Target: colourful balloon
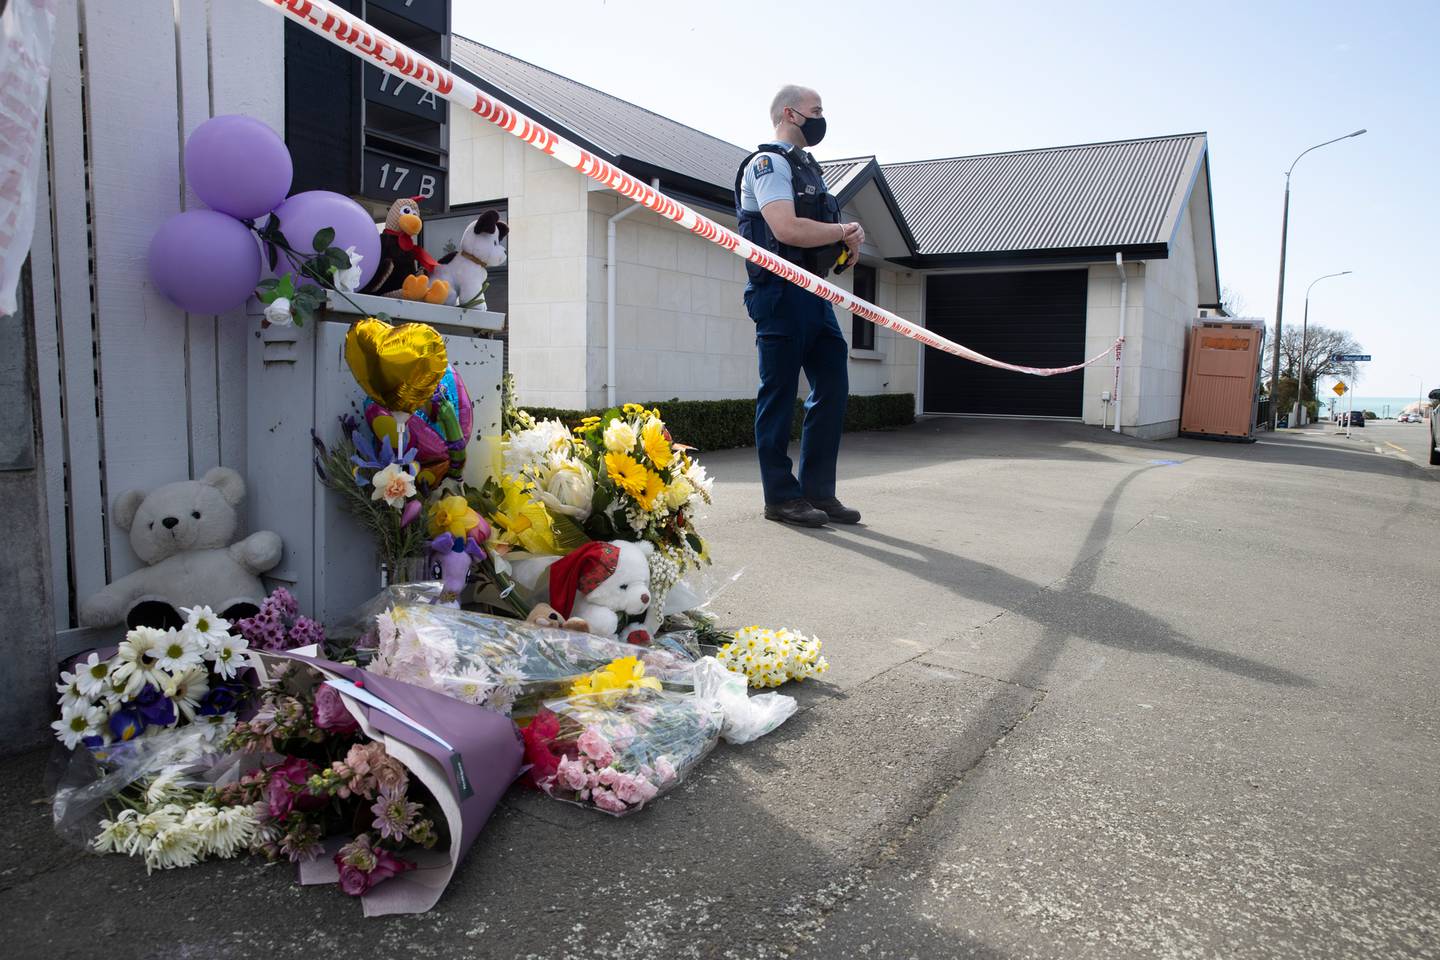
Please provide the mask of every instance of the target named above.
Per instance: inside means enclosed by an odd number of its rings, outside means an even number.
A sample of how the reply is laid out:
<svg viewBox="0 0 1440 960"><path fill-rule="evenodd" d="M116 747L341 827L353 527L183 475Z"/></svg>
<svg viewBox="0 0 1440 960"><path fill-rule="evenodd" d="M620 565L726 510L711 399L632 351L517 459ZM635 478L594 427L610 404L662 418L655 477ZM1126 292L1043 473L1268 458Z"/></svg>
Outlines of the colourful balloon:
<svg viewBox="0 0 1440 960"><path fill-rule="evenodd" d="M447 369L431 399L413 411L406 424L407 448L416 450L416 460L422 467L419 477L432 487L452 472L461 472L466 458L466 447L473 422L473 405L465 383L452 365ZM365 404L364 415L373 433L378 437L389 437L392 444L398 447L398 426L391 410L371 400Z"/></svg>
<svg viewBox="0 0 1440 960"><path fill-rule="evenodd" d="M260 277L261 265L260 251L250 230L234 218L214 211L196 209L177 214L165 222L152 238L148 253L149 272L156 289L175 305L190 313L201 314L223 313L243 305L253 291Z"/></svg>
<svg viewBox="0 0 1440 960"><path fill-rule="evenodd" d="M253 220L270 212L285 199L292 183L293 171L292 159L281 137L263 122L245 115L220 115L205 121L190 136L185 145L184 163L187 182L203 202L215 211L237 218Z"/></svg>
<svg viewBox="0 0 1440 960"><path fill-rule="evenodd" d="M355 322L347 333L345 345L346 361L360 386L371 399L391 410L407 411L416 409L430 399L447 369L448 363L444 340L433 327L422 323L407 323L396 326L371 317Z"/></svg>

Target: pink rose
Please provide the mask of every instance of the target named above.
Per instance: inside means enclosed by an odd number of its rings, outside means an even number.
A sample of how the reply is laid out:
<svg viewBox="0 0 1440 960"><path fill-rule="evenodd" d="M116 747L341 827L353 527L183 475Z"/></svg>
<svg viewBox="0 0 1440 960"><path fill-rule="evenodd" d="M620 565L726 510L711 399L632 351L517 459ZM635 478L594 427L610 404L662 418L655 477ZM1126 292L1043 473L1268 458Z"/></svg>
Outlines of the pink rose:
<svg viewBox="0 0 1440 960"><path fill-rule="evenodd" d="M667 785L676 778L676 771L672 763L668 757L661 755L655 762L655 770L660 785Z"/></svg>
<svg viewBox="0 0 1440 960"><path fill-rule="evenodd" d="M624 813L627 809L626 804L610 791L602 788L596 788L592 794L592 800L597 807L605 811L613 813Z"/></svg>
<svg viewBox="0 0 1440 960"><path fill-rule="evenodd" d="M588 780L584 764L581 760L565 757L560 760L556 774L556 780L561 787L568 790L580 791L586 788Z"/></svg>
<svg viewBox="0 0 1440 960"><path fill-rule="evenodd" d="M637 806L642 804L648 799L642 785L649 786L648 781L636 774L622 774L616 778L613 787L614 792L617 797L628 805Z"/></svg>
<svg viewBox="0 0 1440 960"><path fill-rule="evenodd" d="M323 730L337 734L351 733L359 729L358 723L345 705L341 694L333 687L328 684L321 684L316 691L314 710L314 719L316 726Z"/></svg>
<svg viewBox="0 0 1440 960"><path fill-rule="evenodd" d="M318 767L310 761L290 756L284 761L268 769L270 777L266 792L270 818L284 820L292 810L309 811L317 810L326 805L328 798L324 795L312 793L306 785L310 776L319 772Z"/></svg>
<svg viewBox="0 0 1440 960"><path fill-rule="evenodd" d="M612 787L624 775L613 768L607 767L599 772L597 779L599 784L605 787Z"/></svg>
<svg viewBox="0 0 1440 960"><path fill-rule="evenodd" d="M577 745L581 753L593 760L597 766L603 767L609 765L614 759L613 750L609 742L594 726L586 728L577 741Z"/></svg>
<svg viewBox="0 0 1440 960"><path fill-rule="evenodd" d="M351 896L360 896L368 890L371 884L368 875L364 872L348 864L340 866L339 873L339 884L343 892Z"/></svg>

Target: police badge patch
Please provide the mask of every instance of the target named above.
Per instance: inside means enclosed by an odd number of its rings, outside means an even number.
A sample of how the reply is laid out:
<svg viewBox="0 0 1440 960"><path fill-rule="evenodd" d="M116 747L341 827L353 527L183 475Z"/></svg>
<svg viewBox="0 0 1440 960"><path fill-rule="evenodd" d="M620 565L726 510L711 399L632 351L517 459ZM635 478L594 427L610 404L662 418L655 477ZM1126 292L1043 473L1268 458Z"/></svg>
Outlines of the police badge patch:
<svg viewBox="0 0 1440 960"><path fill-rule="evenodd" d="M754 163L753 167L753 171L756 177L761 177L769 174L773 172L773 163L770 154L761 154Z"/></svg>

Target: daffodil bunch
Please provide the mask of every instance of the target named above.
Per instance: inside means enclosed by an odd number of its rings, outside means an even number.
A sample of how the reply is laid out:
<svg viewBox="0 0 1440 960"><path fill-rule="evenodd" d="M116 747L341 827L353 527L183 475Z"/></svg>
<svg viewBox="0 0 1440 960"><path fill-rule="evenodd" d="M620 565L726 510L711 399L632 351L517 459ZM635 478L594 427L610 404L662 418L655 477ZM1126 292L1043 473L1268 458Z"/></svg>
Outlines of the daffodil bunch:
<svg viewBox="0 0 1440 960"><path fill-rule="evenodd" d="M645 689L658 690L662 689L660 681L654 677L647 677L645 665L634 655L613 660L601 669L577 678L570 686L569 696L588 696L594 703L613 704L629 692Z"/></svg>
<svg viewBox="0 0 1440 960"><path fill-rule="evenodd" d="M777 630L751 626L736 632L732 641L720 648L716 658L730 670L745 675L751 688L777 687L789 680L801 681L824 674L829 668L828 661L821 654L821 641L785 628Z"/></svg>

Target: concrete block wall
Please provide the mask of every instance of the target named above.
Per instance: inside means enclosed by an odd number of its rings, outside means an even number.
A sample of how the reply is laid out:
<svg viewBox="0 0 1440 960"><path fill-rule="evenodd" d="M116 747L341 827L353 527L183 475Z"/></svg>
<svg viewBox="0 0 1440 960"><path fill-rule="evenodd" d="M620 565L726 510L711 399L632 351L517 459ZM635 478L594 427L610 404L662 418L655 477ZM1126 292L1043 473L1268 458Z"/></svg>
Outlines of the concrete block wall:
<svg viewBox="0 0 1440 960"><path fill-rule="evenodd" d="M1198 280L1192 215L1188 210L1179 223L1168 259L1152 261L1146 264L1140 394L1142 403L1137 424L1137 434L1147 438L1175 436L1178 432L1183 386L1185 343L1189 328L1198 313Z"/></svg>
<svg viewBox="0 0 1440 960"><path fill-rule="evenodd" d="M917 393L920 347L916 342L882 327L876 327L874 352L852 350L849 367L850 394L865 395L887 393ZM918 324L923 325L923 281L921 273L877 266L876 304ZM853 339L852 314L837 310L837 321L848 342ZM847 271L832 280L845 289L853 292L853 271Z"/></svg>
<svg viewBox="0 0 1440 960"><path fill-rule="evenodd" d="M508 199L510 370L515 375L522 403L580 409L589 398L586 340L587 250L587 178L478 118L461 113L451 119L451 204Z"/></svg>
<svg viewBox="0 0 1440 960"><path fill-rule="evenodd" d="M1145 264L1126 263L1127 286L1125 327L1126 343L1122 356L1120 416L1123 430L1132 431L1140 412L1141 356L1145 287L1144 278ZM1087 290L1085 358L1093 357L1111 345L1119 334L1120 277L1113 263L1090 264ZM1096 363L1084 371L1082 418L1085 423L1099 425L1106 420L1113 426L1116 414L1115 405L1103 403L1102 394L1115 389L1115 368L1113 360Z"/></svg>

